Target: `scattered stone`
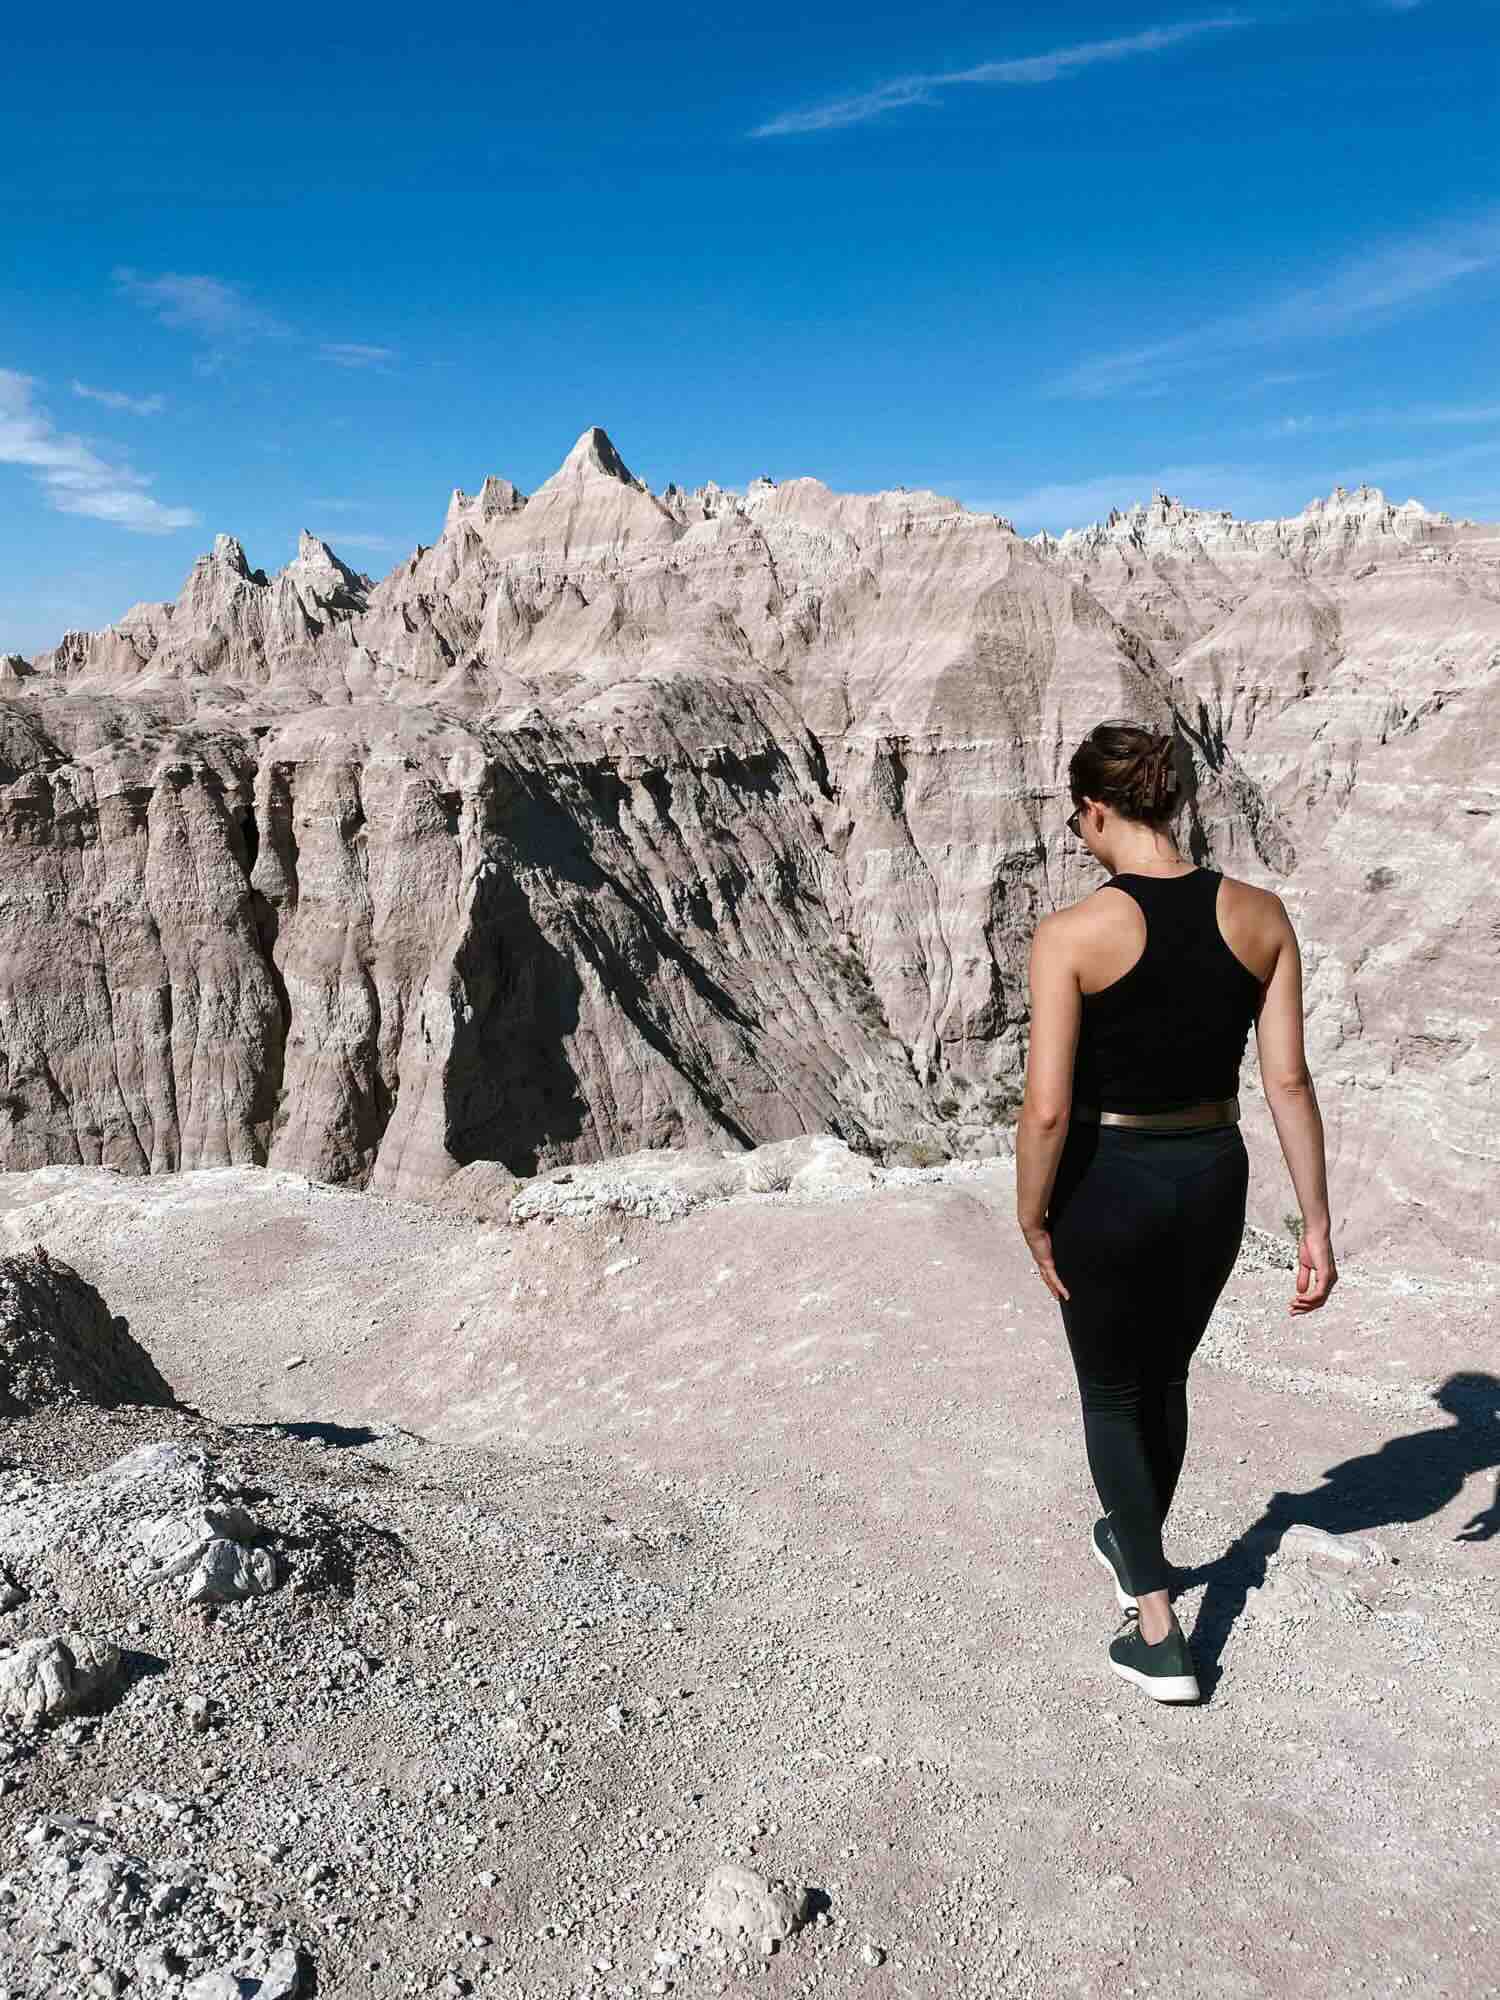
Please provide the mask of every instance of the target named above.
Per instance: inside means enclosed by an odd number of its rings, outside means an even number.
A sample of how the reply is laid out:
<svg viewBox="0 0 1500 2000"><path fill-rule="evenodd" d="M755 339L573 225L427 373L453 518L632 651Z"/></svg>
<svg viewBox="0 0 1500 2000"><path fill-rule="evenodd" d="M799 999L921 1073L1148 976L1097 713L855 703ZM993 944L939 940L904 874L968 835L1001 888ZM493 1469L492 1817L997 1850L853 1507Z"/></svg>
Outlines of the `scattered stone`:
<svg viewBox="0 0 1500 2000"><path fill-rule="evenodd" d="M195 1694L188 1697L184 1705L184 1713L191 1729L197 1734L207 1734L213 1725L218 1704L206 1695Z"/></svg>

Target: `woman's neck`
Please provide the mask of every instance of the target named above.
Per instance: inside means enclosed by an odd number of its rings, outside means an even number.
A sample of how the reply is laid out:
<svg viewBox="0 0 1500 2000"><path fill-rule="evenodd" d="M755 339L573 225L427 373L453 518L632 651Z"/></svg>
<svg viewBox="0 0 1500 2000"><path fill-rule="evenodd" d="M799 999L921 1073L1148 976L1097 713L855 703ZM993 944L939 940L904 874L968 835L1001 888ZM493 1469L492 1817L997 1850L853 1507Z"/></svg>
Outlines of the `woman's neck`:
<svg viewBox="0 0 1500 2000"><path fill-rule="evenodd" d="M1108 861L1113 873L1169 874L1191 869L1193 865L1178 851L1172 840L1159 838L1154 841L1123 841L1109 854Z"/></svg>

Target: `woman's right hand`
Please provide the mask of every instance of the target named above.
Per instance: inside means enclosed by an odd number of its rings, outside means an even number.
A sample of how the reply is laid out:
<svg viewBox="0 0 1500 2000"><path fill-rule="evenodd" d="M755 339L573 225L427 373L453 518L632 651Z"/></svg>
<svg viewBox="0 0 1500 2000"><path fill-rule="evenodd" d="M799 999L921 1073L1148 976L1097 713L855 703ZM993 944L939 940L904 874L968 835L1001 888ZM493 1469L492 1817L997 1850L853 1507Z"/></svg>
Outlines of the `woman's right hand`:
<svg viewBox="0 0 1500 2000"><path fill-rule="evenodd" d="M1299 1244L1296 1291L1288 1309L1293 1315L1316 1310L1323 1306L1339 1278L1328 1233L1314 1234L1304 1233Z"/></svg>

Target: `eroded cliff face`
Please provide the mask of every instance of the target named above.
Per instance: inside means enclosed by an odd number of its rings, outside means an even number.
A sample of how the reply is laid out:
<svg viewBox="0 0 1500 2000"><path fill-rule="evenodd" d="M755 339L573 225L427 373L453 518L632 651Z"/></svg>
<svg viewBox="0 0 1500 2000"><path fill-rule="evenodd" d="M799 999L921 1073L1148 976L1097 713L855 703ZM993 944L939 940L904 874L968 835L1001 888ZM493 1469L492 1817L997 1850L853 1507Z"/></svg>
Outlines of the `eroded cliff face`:
<svg viewBox="0 0 1500 2000"><path fill-rule="evenodd" d="M1068 754L1101 716L1128 715L1178 727L1199 777L1181 833L1194 855L1282 892L1305 940L1312 1053L1350 1242L1421 1221L1449 1243L1484 1243L1495 1140L1495 693L1500 670L1500 537L1360 490L1281 523L1239 523L1158 500L1081 535L1031 541L932 493L838 496L813 480L651 495L596 430L530 499L499 478L452 500L441 537L376 585L307 535L293 564L269 578L222 536L172 605L148 605L31 663L8 661L0 696L0 863L7 949L0 984L0 1161L105 1163L140 1171L253 1160L417 1194L477 1157L522 1170L659 1143L751 1143L821 1128L876 1142L925 1135L965 1153L1002 1148L1025 1060L1027 952L1037 916L1102 879L1062 832ZM1275 1176L1261 1177L1268 1220L1289 1203Z"/></svg>

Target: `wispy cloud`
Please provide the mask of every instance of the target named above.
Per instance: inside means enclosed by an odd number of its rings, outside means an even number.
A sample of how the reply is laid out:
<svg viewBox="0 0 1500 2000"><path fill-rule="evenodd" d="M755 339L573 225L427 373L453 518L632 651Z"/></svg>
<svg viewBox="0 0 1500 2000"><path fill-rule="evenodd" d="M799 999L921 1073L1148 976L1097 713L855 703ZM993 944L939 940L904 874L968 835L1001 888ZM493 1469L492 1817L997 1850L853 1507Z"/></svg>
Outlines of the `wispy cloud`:
<svg viewBox="0 0 1500 2000"><path fill-rule="evenodd" d="M388 347L352 342L320 343L318 350L321 359L347 369L382 369L396 359L396 351Z"/></svg>
<svg viewBox="0 0 1500 2000"><path fill-rule="evenodd" d="M404 552L413 545L380 534L360 532L352 533L341 532L334 538L339 549L347 548L383 552Z"/></svg>
<svg viewBox="0 0 1500 2000"><path fill-rule="evenodd" d="M71 385L72 393L77 397L93 401L107 408L148 418L159 413L166 407L166 398L159 393L143 397L135 397L123 392L92 387L74 379Z"/></svg>
<svg viewBox="0 0 1500 2000"><path fill-rule="evenodd" d="M1242 398L1272 390L1285 388L1322 377L1328 371L1317 369L1296 369L1292 370L1275 370L1262 372L1240 386L1236 393ZM1162 383L1161 387L1164 392L1170 385Z"/></svg>
<svg viewBox="0 0 1500 2000"><path fill-rule="evenodd" d="M1412 307L1468 278L1500 265L1500 210L1491 210L1474 220L1446 224L1426 234L1399 239L1347 259L1325 281L1285 291L1266 304L1206 320L1182 334L1091 359L1068 370L1049 385L1050 393L1095 398L1139 389L1142 384L1209 364L1223 356L1289 340L1323 337L1360 329Z"/></svg>
<svg viewBox="0 0 1500 2000"><path fill-rule="evenodd" d="M1384 483L1393 479L1424 478L1447 472L1459 467L1494 459L1500 460L1500 434L1490 438L1440 452L1426 453L1377 461L1363 476L1377 483Z"/></svg>
<svg viewBox="0 0 1500 2000"><path fill-rule="evenodd" d="M59 512L90 517L140 533L165 534L194 525L198 516L188 508L164 506L146 491L152 481L125 464L105 461L82 437L59 430L35 400L33 379L13 371L0 370L0 463L20 466L35 476L50 506Z"/></svg>
<svg viewBox="0 0 1500 2000"><path fill-rule="evenodd" d="M853 126L906 107L938 104L940 90L959 85L1035 85L1051 83L1085 68L1157 52L1209 33L1249 25L1244 16L1224 15L1106 40L1076 44L1034 56L986 62L961 70L917 74L894 79L862 92L824 101L807 109L784 113L753 129L751 138L785 137Z"/></svg>
<svg viewBox="0 0 1500 2000"><path fill-rule="evenodd" d="M208 351L196 363L199 372L214 373L239 349L260 340L299 341L307 338L288 322L259 303L241 282L208 274L165 273L150 277L128 266L119 266L111 273L118 290L151 313L163 325L189 333L205 343ZM318 359L346 369L383 369L397 358L393 348L361 342L333 341L316 344Z"/></svg>
<svg viewBox="0 0 1500 2000"><path fill-rule="evenodd" d="M118 287L168 326L187 330L213 341L231 341L262 337L283 338L292 331L285 323L253 301L245 287L236 282L204 274L165 273L151 279L129 267L120 266L112 274Z"/></svg>
<svg viewBox="0 0 1500 2000"><path fill-rule="evenodd" d="M1500 423L1500 403L1452 405L1434 404L1375 408L1362 411L1284 417L1267 426L1263 434L1273 438L1343 433L1380 428L1473 427Z"/></svg>

